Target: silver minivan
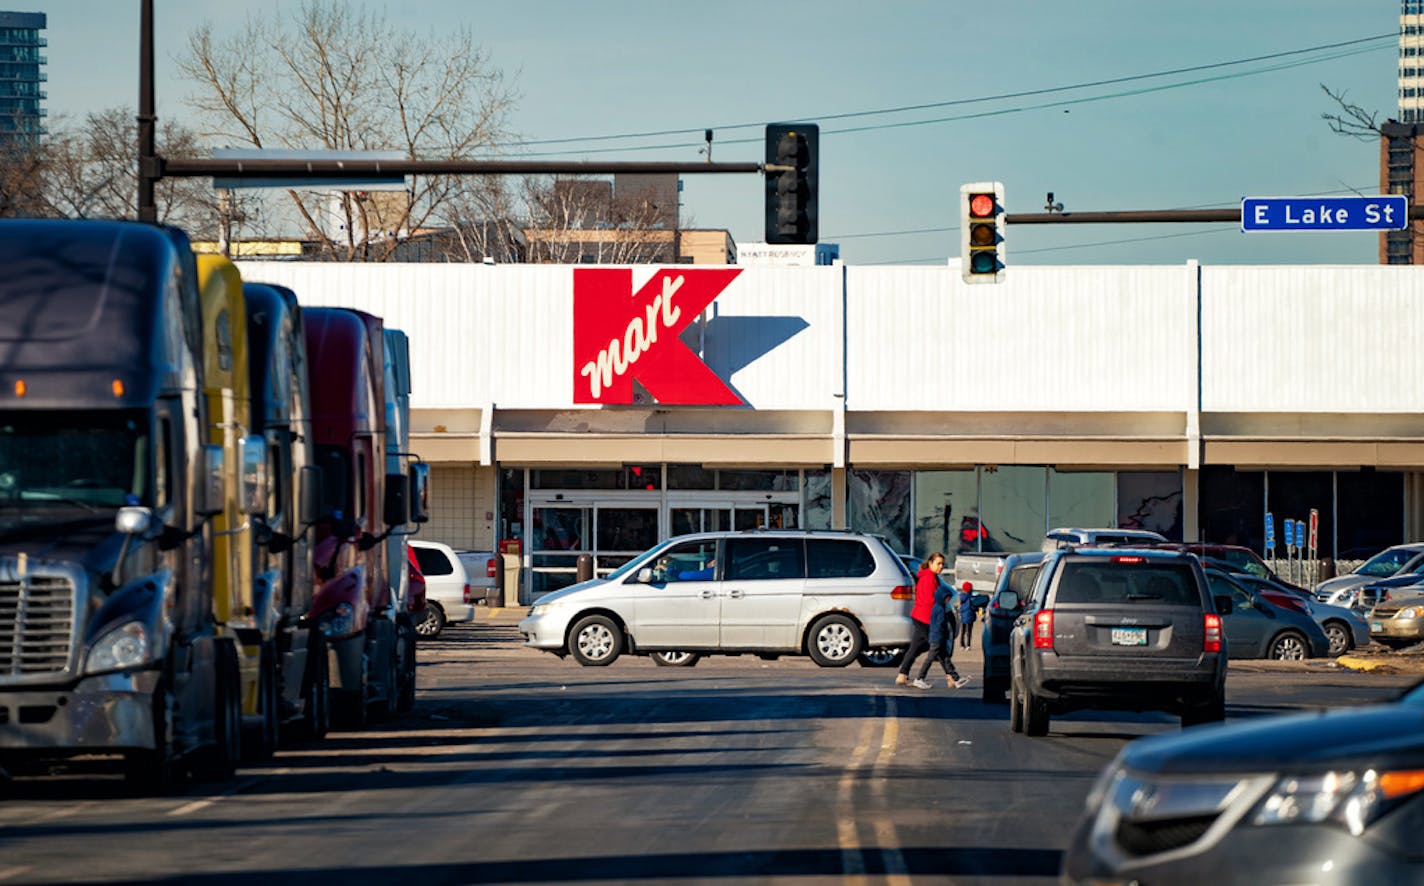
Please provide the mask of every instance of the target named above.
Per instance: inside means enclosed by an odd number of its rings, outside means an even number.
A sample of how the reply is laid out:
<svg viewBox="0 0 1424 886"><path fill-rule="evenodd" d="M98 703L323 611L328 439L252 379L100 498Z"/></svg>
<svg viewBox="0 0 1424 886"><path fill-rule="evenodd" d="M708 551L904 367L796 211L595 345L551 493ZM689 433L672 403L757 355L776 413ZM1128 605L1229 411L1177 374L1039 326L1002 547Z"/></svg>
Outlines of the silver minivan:
<svg viewBox="0 0 1424 886"><path fill-rule="evenodd" d="M671 538L608 575L539 597L519 625L527 646L572 658L586 666L606 666L623 654L675 654L679 657L713 654L807 655L824 668L846 666L867 650L906 646L910 639L914 581L898 556L878 537L847 531L789 530L697 533Z"/></svg>

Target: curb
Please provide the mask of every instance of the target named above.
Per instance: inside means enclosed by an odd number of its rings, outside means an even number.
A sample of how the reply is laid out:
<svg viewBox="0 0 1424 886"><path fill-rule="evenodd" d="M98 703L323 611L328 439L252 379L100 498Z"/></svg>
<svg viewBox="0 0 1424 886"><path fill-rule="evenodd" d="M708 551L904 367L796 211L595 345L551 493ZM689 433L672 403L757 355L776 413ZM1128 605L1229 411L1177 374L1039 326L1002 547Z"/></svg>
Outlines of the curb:
<svg viewBox="0 0 1424 886"><path fill-rule="evenodd" d="M1388 674L1424 674L1424 656L1408 655L1370 656L1345 654L1335 660L1340 667L1355 671Z"/></svg>

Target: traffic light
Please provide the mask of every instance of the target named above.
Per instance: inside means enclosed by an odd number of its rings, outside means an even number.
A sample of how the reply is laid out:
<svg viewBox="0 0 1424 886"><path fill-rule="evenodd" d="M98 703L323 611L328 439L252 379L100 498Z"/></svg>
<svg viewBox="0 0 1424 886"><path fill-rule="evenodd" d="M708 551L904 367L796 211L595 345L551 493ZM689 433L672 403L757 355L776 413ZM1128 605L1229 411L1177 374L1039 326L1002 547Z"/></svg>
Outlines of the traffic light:
<svg viewBox="0 0 1424 886"><path fill-rule="evenodd" d="M961 213L962 275L966 283L996 283L1003 279L1005 267L1003 185L997 182L982 182L962 185L960 195Z"/></svg>
<svg viewBox="0 0 1424 886"><path fill-rule="evenodd" d="M765 239L768 244L815 244L818 239L817 209L818 165L818 126L814 124L771 124L766 127L765 172Z"/></svg>

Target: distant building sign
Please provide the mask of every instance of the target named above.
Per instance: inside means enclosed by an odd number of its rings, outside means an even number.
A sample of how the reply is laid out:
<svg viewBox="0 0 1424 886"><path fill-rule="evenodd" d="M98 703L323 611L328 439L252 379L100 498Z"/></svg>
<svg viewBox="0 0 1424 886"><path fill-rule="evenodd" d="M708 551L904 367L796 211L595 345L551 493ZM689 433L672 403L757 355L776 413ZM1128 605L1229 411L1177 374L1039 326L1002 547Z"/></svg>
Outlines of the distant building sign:
<svg viewBox="0 0 1424 886"><path fill-rule="evenodd" d="M659 403L683 405L743 405L744 401L719 378L679 336L741 272L739 268L660 269L640 289L633 290L633 270L628 268L574 268L573 353L573 401L578 404L633 404L635 380Z"/></svg>
<svg viewBox="0 0 1424 886"><path fill-rule="evenodd" d="M1408 226L1407 198L1403 196L1365 196L1361 197L1301 197L1245 198L1242 202L1241 218L1243 231L1298 231L1402 230Z"/></svg>
<svg viewBox="0 0 1424 886"><path fill-rule="evenodd" d="M838 244L830 243L804 244L770 244L763 242L737 244L737 265L749 266L807 267L832 264L839 256Z"/></svg>

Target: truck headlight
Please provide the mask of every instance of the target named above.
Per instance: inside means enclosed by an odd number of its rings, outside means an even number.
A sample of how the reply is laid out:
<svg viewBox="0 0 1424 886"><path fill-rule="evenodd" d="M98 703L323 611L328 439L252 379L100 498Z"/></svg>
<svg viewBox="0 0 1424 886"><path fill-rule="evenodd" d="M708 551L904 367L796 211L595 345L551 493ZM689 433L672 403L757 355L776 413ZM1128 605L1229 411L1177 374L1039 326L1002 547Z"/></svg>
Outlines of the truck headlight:
<svg viewBox="0 0 1424 886"><path fill-rule="evenodd" d="M1253 821L1257 826L1330 821L1345 827L1354 835L1360 835L1366 826L1403 800L1424 788L1424 770L1385 771L1368 770L1362 773L1348 771L1328 772L1318 775L1283 777L1259 807Z"/></svg>
<svg viewBox="0 0 1424 886"><path fill-rule="evenodd" d="M349 603L341 602L319 618L319 625L324 635L330 639L337 639L347 637L355 632L354 607Z"/></svg>
<svg viewBox="0 0 1424 886"><path fill-rule="evenodd" d="M101 636L91 647L85 669L86 673L96 673L130 668L147 663L149 659L149 643L148 632L144 624L130 620L110 630Z"/></svg>

